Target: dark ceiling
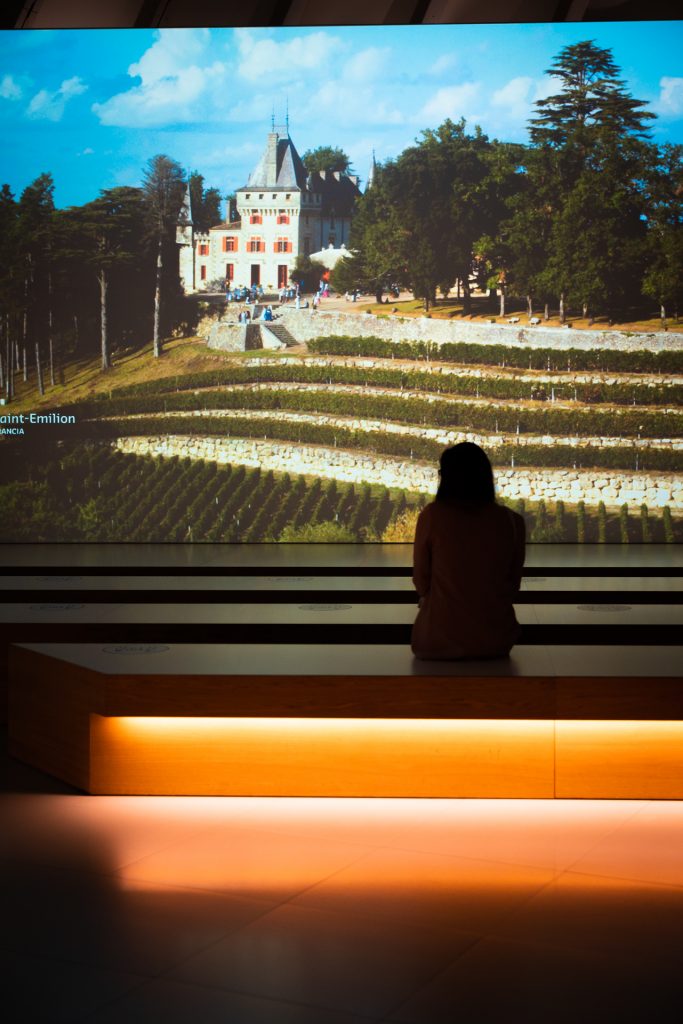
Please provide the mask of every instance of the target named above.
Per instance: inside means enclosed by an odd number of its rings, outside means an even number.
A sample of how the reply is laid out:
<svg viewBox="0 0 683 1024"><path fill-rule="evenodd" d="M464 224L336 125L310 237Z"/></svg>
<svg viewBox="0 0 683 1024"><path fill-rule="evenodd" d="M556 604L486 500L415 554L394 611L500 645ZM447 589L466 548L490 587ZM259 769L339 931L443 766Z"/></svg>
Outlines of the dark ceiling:
<svg viewBox="0 0 683 1024"><path fill-rule="evenodd" d="M480 0L347 0L342 4L325 4L318 0L241 0L238 5L222 0L77 0L5 0L0 18L0 28L140 27L324 25L371 24L465 23L633 20L659 20L671 17L672 0L489 0L485 4Z"/></svg>

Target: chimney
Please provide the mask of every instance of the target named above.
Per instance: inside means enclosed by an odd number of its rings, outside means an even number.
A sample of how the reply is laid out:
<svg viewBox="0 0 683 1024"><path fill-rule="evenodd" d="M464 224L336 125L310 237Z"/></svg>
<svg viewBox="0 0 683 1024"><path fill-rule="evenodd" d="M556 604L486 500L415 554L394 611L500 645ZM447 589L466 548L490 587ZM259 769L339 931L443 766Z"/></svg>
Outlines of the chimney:
<svg viewBox="0 0 683 1024"><path fill-rule="evenodd" d="M266 187L275 187L277 180L277 156L278 132L272 132L268 134L266 151L265 166L265 175Z"/></svg>

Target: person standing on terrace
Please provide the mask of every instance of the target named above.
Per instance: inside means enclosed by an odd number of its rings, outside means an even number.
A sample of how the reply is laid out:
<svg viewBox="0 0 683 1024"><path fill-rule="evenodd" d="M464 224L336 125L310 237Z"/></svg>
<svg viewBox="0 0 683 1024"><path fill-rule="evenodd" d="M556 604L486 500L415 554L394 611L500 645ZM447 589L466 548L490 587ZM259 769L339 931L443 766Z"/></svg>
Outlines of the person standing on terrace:
<svg viewBox="0 0 683 1024"><path fill-rule="evenodd" d="M445 450L440 457L440 481L435 500L426 506L419 515L415 535L413 580L419 599L419 608L412 632L411 647L416 657L422 659L490 658L507 656L520 633L512 603L520 587L525 553L525 525L522 517L496 502L492 466L485 452L476 444L463 442Z"/></svg>

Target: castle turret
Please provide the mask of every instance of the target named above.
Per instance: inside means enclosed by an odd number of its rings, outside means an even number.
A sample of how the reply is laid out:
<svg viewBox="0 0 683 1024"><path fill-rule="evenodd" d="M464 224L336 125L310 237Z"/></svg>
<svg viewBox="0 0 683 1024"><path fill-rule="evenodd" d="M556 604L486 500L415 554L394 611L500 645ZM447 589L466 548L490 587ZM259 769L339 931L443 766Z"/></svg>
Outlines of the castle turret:
<svg viewBox="0 0 683 1024"><path fill-rule="evenodd" d="M179 259L179 273L182 286L185 292L194 292L195 286L194 234L192 216L189 183L186 187L182 205L178 215L176 227L176 242L180 246Z"/></svg>

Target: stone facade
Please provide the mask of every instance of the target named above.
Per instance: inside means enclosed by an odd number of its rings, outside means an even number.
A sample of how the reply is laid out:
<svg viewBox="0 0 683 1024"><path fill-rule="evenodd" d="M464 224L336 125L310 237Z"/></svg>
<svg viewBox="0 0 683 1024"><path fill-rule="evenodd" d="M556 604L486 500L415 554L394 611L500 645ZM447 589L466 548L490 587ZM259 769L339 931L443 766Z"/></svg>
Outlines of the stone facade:
<svg viewBox="0 0 683 1024"><path fill-rule="evenodd" d="M177 456L243 465L293 474L303 474L356 483L378 484L433 494L437 485L437 468L415 460L397 459L307 445L227 437L152 436L119 438L113 443L121 452L166 457ZM605 507L615 509L626 503L635 508L644 503L653 509L668 506L674 511L683 510L683 481L675 476L643 473L622 473L618 476L610 470L538 469L498 469L496 473L496 485L499 496L514 499L577 502L582 500L593 507L603 500Z"/></svg>

